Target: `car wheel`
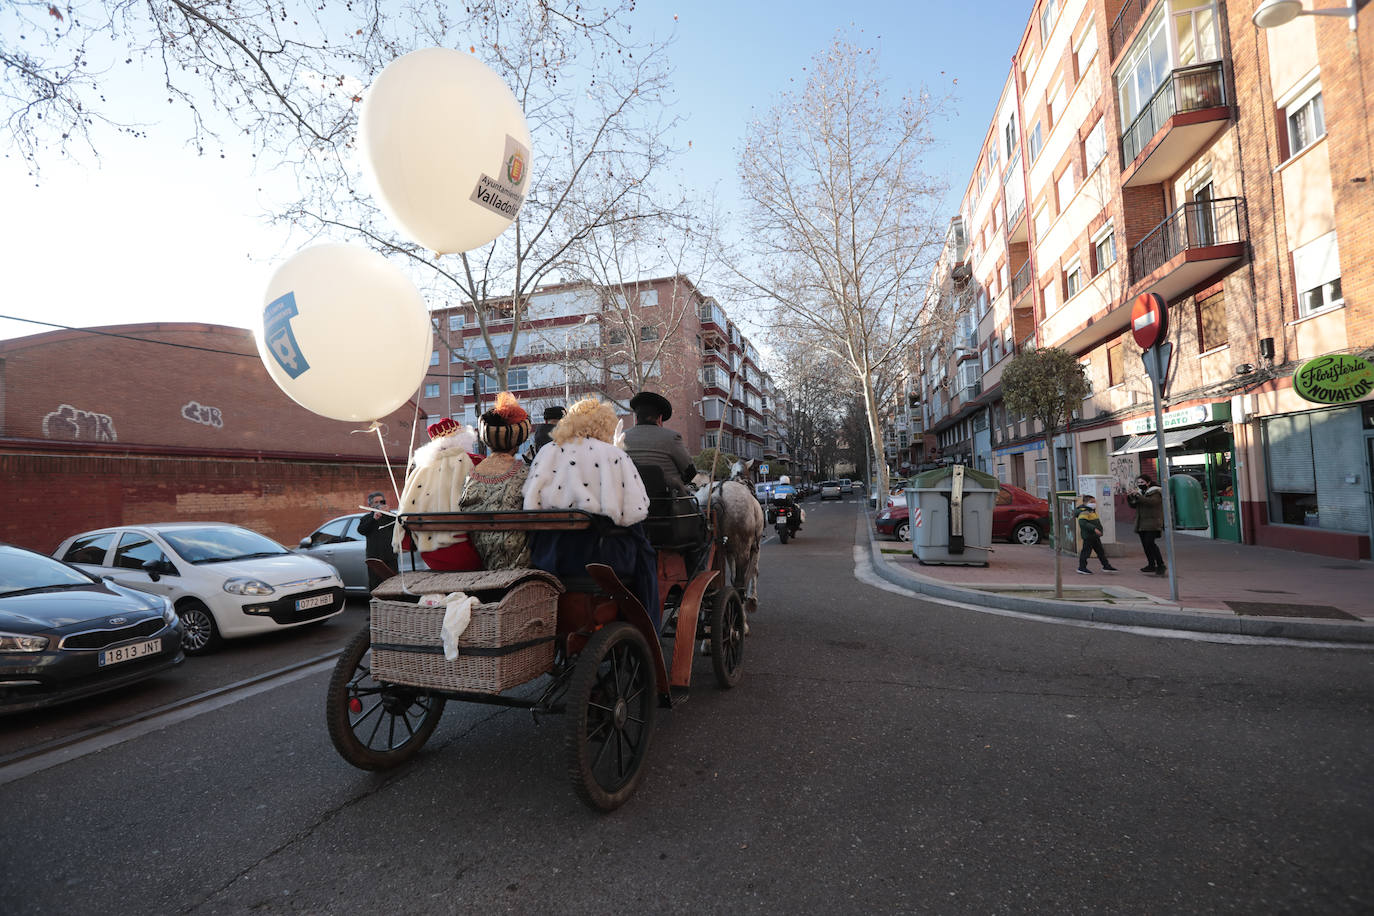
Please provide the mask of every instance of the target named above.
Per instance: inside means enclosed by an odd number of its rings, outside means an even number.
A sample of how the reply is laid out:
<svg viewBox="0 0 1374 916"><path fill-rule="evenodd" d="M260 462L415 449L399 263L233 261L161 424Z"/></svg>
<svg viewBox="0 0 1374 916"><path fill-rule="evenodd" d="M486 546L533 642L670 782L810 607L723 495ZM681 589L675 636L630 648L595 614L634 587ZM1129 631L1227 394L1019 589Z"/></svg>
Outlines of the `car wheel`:
<svg viewBox="0 0 1374 916"><path fill-rule="evenodd" d="M1017 526L1013 532L1012 541L1023 545L1030 546L1040 543L1042 536L1039 527L1033 523L1029 522L1024 522Z"/></svg>
<svg viewBox="0 0 1374 916"><path fill-rule="evenodd" d="M182 623L183 631L182 649L189 655L202 655L213 651L220 645L221 637L212 614L204 604L194 599L187 599L176 608Z"/></svg>
<svg viewBox="0 0 1374 916"><path fill-rule="evenodd" d="M910 542L910 530L908 521L903 521L896 526L894 533L897 540L904 542Z"/></svg>

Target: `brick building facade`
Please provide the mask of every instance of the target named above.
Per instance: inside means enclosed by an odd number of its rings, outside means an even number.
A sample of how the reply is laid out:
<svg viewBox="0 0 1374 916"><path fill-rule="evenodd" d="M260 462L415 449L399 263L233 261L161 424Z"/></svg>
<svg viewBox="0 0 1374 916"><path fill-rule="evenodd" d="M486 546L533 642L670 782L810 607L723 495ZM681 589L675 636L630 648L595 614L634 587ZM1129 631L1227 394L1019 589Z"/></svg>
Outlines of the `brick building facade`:
<svg viewBox="0 0 1374 916"><path fill-rule="evenodd" d="M331 516L352 512L370 489L392 490L377 433L356 432L359 426L319 417L290 401L267 376L248 330L194 323L155 323L47 333L0 342L0 490L9 509L0 520L0 540L47 552L76 531L123 523L207 520L243 524L290 546ZM403 474L414 413L413 405L381 420L387 453L398 477Z"/></svg>
<svg viewBox="0 0 1374 916"><path fill-rule="evenodd" d="M1358 48L1374 26L1368 4L1343 16L1307 16L1264 30L1250 20L1253 9L1206 0L1039 0L1033 5L950 235L929 314L949 317L954 331L912 358L929 446L1041 493L1077 490L1081 474L1114 477L1119 490L1140 472L1155 474L1152 393L1128 324L1132 304L1141 293L1158 293L1169 305L1173 357L1165 409L1168 476L1199 502L1193 518L1177 520L1181 533L1351 557L1369 557L1374 521L1374 403L1326 405L1303 401L1293 389L1293 373L1311 359L1335 353L1374 357L1374 267L1365 255L1374 243L1374 144L1367 86L1374 85L1374 62ZM1047 454L1034 424L1003 409L999 380L1006 361L1028 346L1059 346L1078 356L1093 386L1068 431Z"/></svg>

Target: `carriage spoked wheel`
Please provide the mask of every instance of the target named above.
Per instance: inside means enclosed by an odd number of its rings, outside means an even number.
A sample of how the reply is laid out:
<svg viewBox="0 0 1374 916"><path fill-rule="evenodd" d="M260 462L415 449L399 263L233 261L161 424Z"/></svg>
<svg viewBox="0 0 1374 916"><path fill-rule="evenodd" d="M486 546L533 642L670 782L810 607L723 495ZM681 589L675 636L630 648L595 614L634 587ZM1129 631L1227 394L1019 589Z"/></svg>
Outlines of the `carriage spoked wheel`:
<svg viewBox="0 0 1374 916"><path fill-rule="evenodd" d="M434 732L445 706L445 700L414 688L379 683L372 678L370 628L364 627L342 652L332 675L326 697L326 716L330 737L339 754L352 765L365 770L383 770L397 766L414 756Z"/></svg>
<svg viewBox="0 0 1374 916"><path fill-rule="evenodd" d="M741 679L744 648L745 611L743 602L735 588L723 585L717 591L711 607L709 620L711 657L717 686L727 690L737 685Z"/></svg>
<svg viewBox="0 0 1374 916"><path fill-rule="evenodd" d="M566 698L568 721L565 749L568 771L578 796L591 807L603 811L615 810L632 796L638 786L652 735L658 702L653 660L646 638L632 624L621 621L610 623L595 633L578 657Z"/></svg>

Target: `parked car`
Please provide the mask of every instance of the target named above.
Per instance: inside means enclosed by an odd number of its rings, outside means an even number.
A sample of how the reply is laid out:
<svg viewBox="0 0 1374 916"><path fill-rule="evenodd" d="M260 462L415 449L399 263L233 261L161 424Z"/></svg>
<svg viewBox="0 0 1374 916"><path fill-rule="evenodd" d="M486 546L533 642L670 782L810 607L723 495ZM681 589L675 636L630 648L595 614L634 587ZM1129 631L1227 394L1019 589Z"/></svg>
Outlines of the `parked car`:
<svg viewBox="0 0 1374 916"><path fill-rule="evenodd" d="M184 626L183 649L193 655L212 651L223 640L319 622L341 613L345 606L344 584L333 567L315 558L294 554L261 534L241 527L218 523L172 523L106 528L70 537L59 546L54 556L94 574L137 590L170 598Z"/></svg>
<svg viewBox="0 0 1374 916"><path fill-rule="evenodd" d="M1050 527L1049 506L1047 502L1015 486L1003 484L996 495L993 516L992 537L1026 545L1038 544L1048 534ZM908 509L903 501L887 506L875 519L875 530L880 535L892 536L901 541L909 541L911 537Z"/></svg>
<svg viewBox="0 0 1374 916"><path fill-rule="evenodd" d="M160 596L142 593L93 576L37 552L0 543L0 713L22 712L124 687L172 668L183 661L181 624L170 602Z"/></svg>
<svg viewBox="0 0 1374 916"><path fill-rule="evenodd" d="M852 479L843 478L838 481L841 495L852 495L854 490Z"/></svg>
<svg viewBox="0 0 1374 916"><path fill-rule="evenodd" d="M369 579L366 566L365 537L357 531L358 522L366 513L357 513L332 519L301 540L295 552L316 558L330 564L340 574L346 593L362 596L369 595ZM428 568L416 552L413 564L410 552L403 552L398 558L402 571L423 570Z"/></svg>
<svg viewBox="0 0 1374 916"><path fill-rule="evenodd" d="M821 483L820 488L820 499L823 501L830 498L838 499L842 498L840 482L836 480L828 480Z"/></svg>

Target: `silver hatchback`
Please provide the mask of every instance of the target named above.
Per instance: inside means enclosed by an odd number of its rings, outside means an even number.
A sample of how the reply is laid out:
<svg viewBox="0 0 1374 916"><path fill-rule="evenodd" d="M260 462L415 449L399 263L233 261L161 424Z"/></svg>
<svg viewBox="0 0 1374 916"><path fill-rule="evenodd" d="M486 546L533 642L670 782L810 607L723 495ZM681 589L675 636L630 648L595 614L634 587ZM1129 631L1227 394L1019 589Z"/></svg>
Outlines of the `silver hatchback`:
<svg viewBox="0 0 1374 916"><path fill-rule="evenodd" d="M366 596L370 593L365 551L366 545L364 536L358 532L357 526L364 513L358 513L329 520L301 541L295 551L325 561L335 568L343 580L345 591L351 595ZM424 562L416 553L417 565L412 566L410 553L398 557L403 570L426 569Z"/></svg>

